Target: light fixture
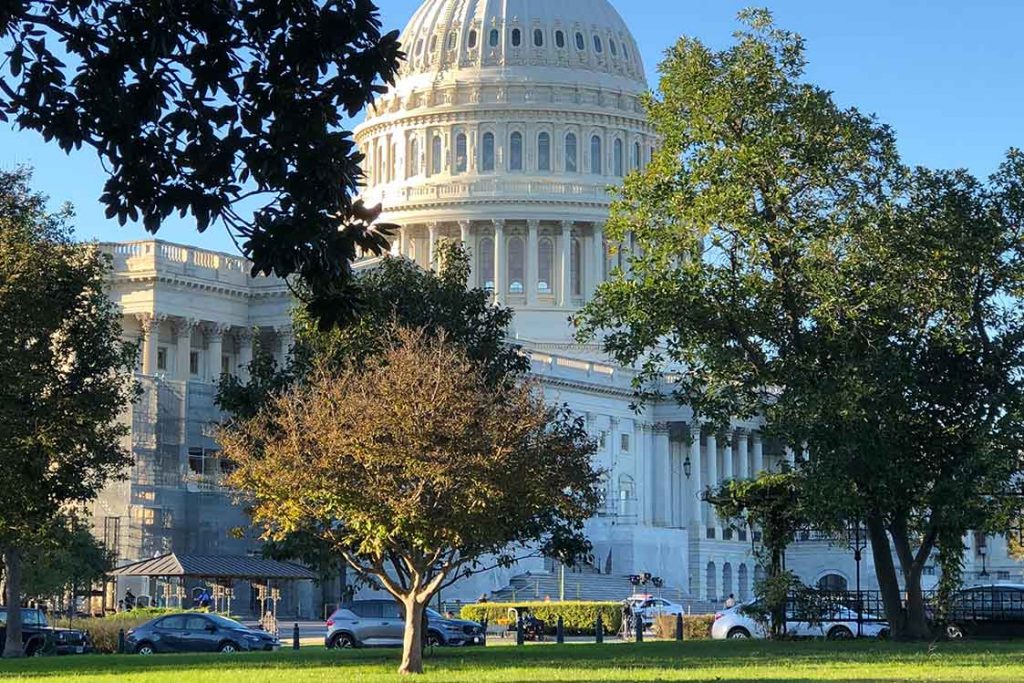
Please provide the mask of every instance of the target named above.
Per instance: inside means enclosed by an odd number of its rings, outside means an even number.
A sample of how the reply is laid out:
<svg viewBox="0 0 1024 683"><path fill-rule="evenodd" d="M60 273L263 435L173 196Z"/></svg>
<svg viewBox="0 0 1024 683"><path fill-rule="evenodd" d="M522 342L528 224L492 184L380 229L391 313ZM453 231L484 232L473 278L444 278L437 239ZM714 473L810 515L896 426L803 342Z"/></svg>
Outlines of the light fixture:
<svg viewBox="0 0 1024 683"><path fill-rule="evenodd" d="M683 468L686 478L690 479L692 472L692 464L690 458L688 454L683 464Z"/></svg>

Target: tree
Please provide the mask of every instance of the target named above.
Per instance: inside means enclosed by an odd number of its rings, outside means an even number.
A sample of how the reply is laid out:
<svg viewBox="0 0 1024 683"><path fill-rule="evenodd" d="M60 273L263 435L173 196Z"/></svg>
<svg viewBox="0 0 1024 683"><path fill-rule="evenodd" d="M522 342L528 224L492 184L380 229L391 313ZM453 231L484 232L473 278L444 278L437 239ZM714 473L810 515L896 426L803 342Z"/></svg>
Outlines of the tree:
<svg viewBox="0 0 1024 683"><path fill-rule="evenodd" d="M67 506L92 500L109 479L120 474L131 461L121 442L128 430L116 420L136 395L133 375L137 346L122 339L121 314L106 295L105 277L110 263L96 250L74 243L66 223L67 213L47 214L44 197L30 193L26 172L0 173L0 350L0 536L6 579L6 604L13 607L22 603L22 554L39 530L50 525ZM21 611L10 610L4 656L21 656Z"/></svg>
<svg viewBox="0 0 1024 683"><path fill-rule="evenodd" d="M801 463L805 509L812 522L825 528L867 522L879 582L894 637L925 637L928 632L919 578L938 541L946 580L957 578L965 530L996 525L1007 513L1008 490L1019 471L1021 326L1020 288L1021 154L1014 151L988 186L963 173L910 172L899 162L891 130L853 109L841 110L826 91L802 81L805 64L803 39L775 27L767 11L747 11L735 46L716 53L695 40L681 39L663 64L660 91L648 103L651 119L665 143L646 170L629 178L608 228L612 239L632 234L638 247L630 262L631 274L604 285L580 320L582 337L603 333L605 347L622 363L642 363L639 393L649 395L645 381L672 367L674 396L718 424L734 416L762 416L767 434L812 459ZM909 597L905 608L900 599L900 582Z"/></svg>
<svg viewBox="0 0 1024 683"><path fill-rule="evenodd" d="M44 599L67 593L71 595L70 609L74 610L74 599L79 589L90 591L92 586L103 579L114 566L116 558L93 534L86 521L70 515L60 515L48 525L41 528L23 554L22 594L31 598Z"/></svg>
<svg viewBox="0 0 1024 683"><path fill-rule="evenodd" d="M596 449L581 420L545 405L536 388L528 382L494 385L460 345L449 343L445 334L394 329L377 355L339 367L319 365L306 383L277 398L253 419L232 423L219 435L225 454L239 465L230 481L248 496L255 520L271 538L315 527L358 574L372 577L403 606L406 623L401 673L422 673L422 622L426 606L437 591L473 573L540 553L570 561L587 553L582 525L597 509L599 474L592 469L591 458Z"/></svg>
<svg viewBox="0 0 1024 683"><path fill-rule="evenodd" d="M348 318L359 301L351 280L351 263L360 251L377 254L386 249L389 226L372 227L380 211L368 209L352 199L361 180L362 156L356 149L346 122L392 83L402 58L397 31L382 35L378 8L368 0L307 0L285 3L256 0L207 0L166 3L129 3L110 0L20 0L0 6L0 39L8 76L0 80L0 120L12 119L22 128L35 131L67 152L85 145L94 148L110 172L101 198L111 219L138 221L154 234L172 213L194 216L200 233L216 222L223 223L253 263L253 272L301 277L307 286L311 311L326 326Z"/></svg>

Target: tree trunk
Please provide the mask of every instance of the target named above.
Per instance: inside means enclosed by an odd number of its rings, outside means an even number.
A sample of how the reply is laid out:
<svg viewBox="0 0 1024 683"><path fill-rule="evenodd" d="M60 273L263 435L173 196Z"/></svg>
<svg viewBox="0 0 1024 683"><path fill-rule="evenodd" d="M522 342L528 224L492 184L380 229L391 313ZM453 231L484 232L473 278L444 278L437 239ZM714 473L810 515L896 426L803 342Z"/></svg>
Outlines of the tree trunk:
<svg viewBox="0 0 1024 683"><path fill-rule="evenodd" d="M916 554L912 551L905 525L897 524L892 529L892 537L896 552L900 560L905 585L906 603L904 611L905 618L903 638L909 640L920 640L929 639L932 635L925 609L921 581L924 563L929 555L934 544L933 534L927 534Z"/></svg>
<svg viewBox="0 0 1024 683"><path fill-rule="evenodd" d="M402 658L398 673L404 675L423 674L423 623L426 605L420 602L414 597L410 597L405 602L405 613L406 619Z"/></svg>
<svg viewBox="0 0 1024 683"><path fill-rule="evenodd" d="M20 551L14 548L7 548L4 554L4 562L6 566L6 590L5 601L8 608L7 612L6 641L3 653L3 658L18 658L24 656L22 629L21 596L21 562Z"/></svg>
<svg viewBox="0 0 1024 683"><path fill-rule="evenodd" d="M867 521L868 532L870 537L876 575L892 637L897 640L906 639L905 616L899 592L899 584L888 535L881 519L875 516L868 516Z"/></svg>

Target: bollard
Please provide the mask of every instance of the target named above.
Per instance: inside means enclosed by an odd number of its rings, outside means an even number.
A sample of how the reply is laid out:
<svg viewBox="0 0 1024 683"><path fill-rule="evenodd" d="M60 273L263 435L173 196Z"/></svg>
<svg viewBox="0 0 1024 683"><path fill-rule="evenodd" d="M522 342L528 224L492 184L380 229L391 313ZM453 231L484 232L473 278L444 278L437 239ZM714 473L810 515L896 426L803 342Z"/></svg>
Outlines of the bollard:
<svg viewBox="0 0 1024 683"><path fill-rule="evenodd" d="M487 643L487 638L489 621L486 616L481 619L482 635L481 633L482 642L485 646Z"/></svg>
<svg viewBox="0 0 1024 683"><path fill-rule="evenodd" d="M298 623L295 623L293 630L293 642L292 646L294 650L300 650L300 631Z"/></svg>
<svg viewBox="0 0 1024 683"><path fill-rule="evenodd" d="M599 612L597 617L596 628L595 627L596 643L602 645L604 637L604 628L602 616Z"/></svg>
<svg viewBox="0 0 1024 683"><path fill-rule="evenodd" d="M118 634L117 649L118 654L126 654L126 635L124 629L120 629Z"/></svg>
<svg viewBox="0 0 1024 683"><path fill-rule="evenodd" d="M564 625L563 618L560 614L557 619L556 626L556 644L564 644Z"/></svg>
<svg viewBox="0 0 1024 683"><path fill-rule="evenodd" d="M676 620L676 630L675 639L678 641L682 641L684 637L684 622L682 614L678 614Z"/></svg>
<svg viewBox="0 0 1024 683"><path fill-rule="evenodd" d="M516 641L517 646L521 646L525 644L524 629L524 622L521 614L517 616Z"/></svg>
<svg viewBox="0 0 1024 683"><path fill-rule="evenodd" d="M643 643L643 637L644 625L643 618L642 614L638 613L635 618L635 625L636 643Z"/></svg>

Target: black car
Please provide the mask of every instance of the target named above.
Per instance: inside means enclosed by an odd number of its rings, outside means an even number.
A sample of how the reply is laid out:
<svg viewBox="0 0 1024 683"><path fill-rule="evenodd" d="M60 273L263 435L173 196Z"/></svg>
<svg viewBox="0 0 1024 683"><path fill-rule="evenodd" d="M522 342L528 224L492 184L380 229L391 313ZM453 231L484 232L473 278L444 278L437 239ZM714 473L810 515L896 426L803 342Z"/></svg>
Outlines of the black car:
<svg viewBox="0 0 1024 683"><path fill-rule="evenodd" d="M65 655L87 653L93 651L87 633L76 629L58 628L49 626L46 616L40 609L22 608L22 637L25 653L28 657L49 654ZM7 607L0 607L0 652L5 645L6 641L8 611Z"/></svg>
<svg viewBox="0 0 1024 683"><path fill-rule="evenodd" d="M1024 585L1010 584L975 586L953 594L945 619L947 637L954 639L966 637L1017 637L1024 636Z"/></svg>
<svg viewBox="0 0 1024 683"><path fill-rule="evenodd" d="M227 653L258 651L269 651L279 649L280 641L272 635L246 626L236 621L216 614L198 613L183 613L160 617L135 628L126 634L126 646L129 652L145 655L181 652L197 653L212 652Z"/></svg>

